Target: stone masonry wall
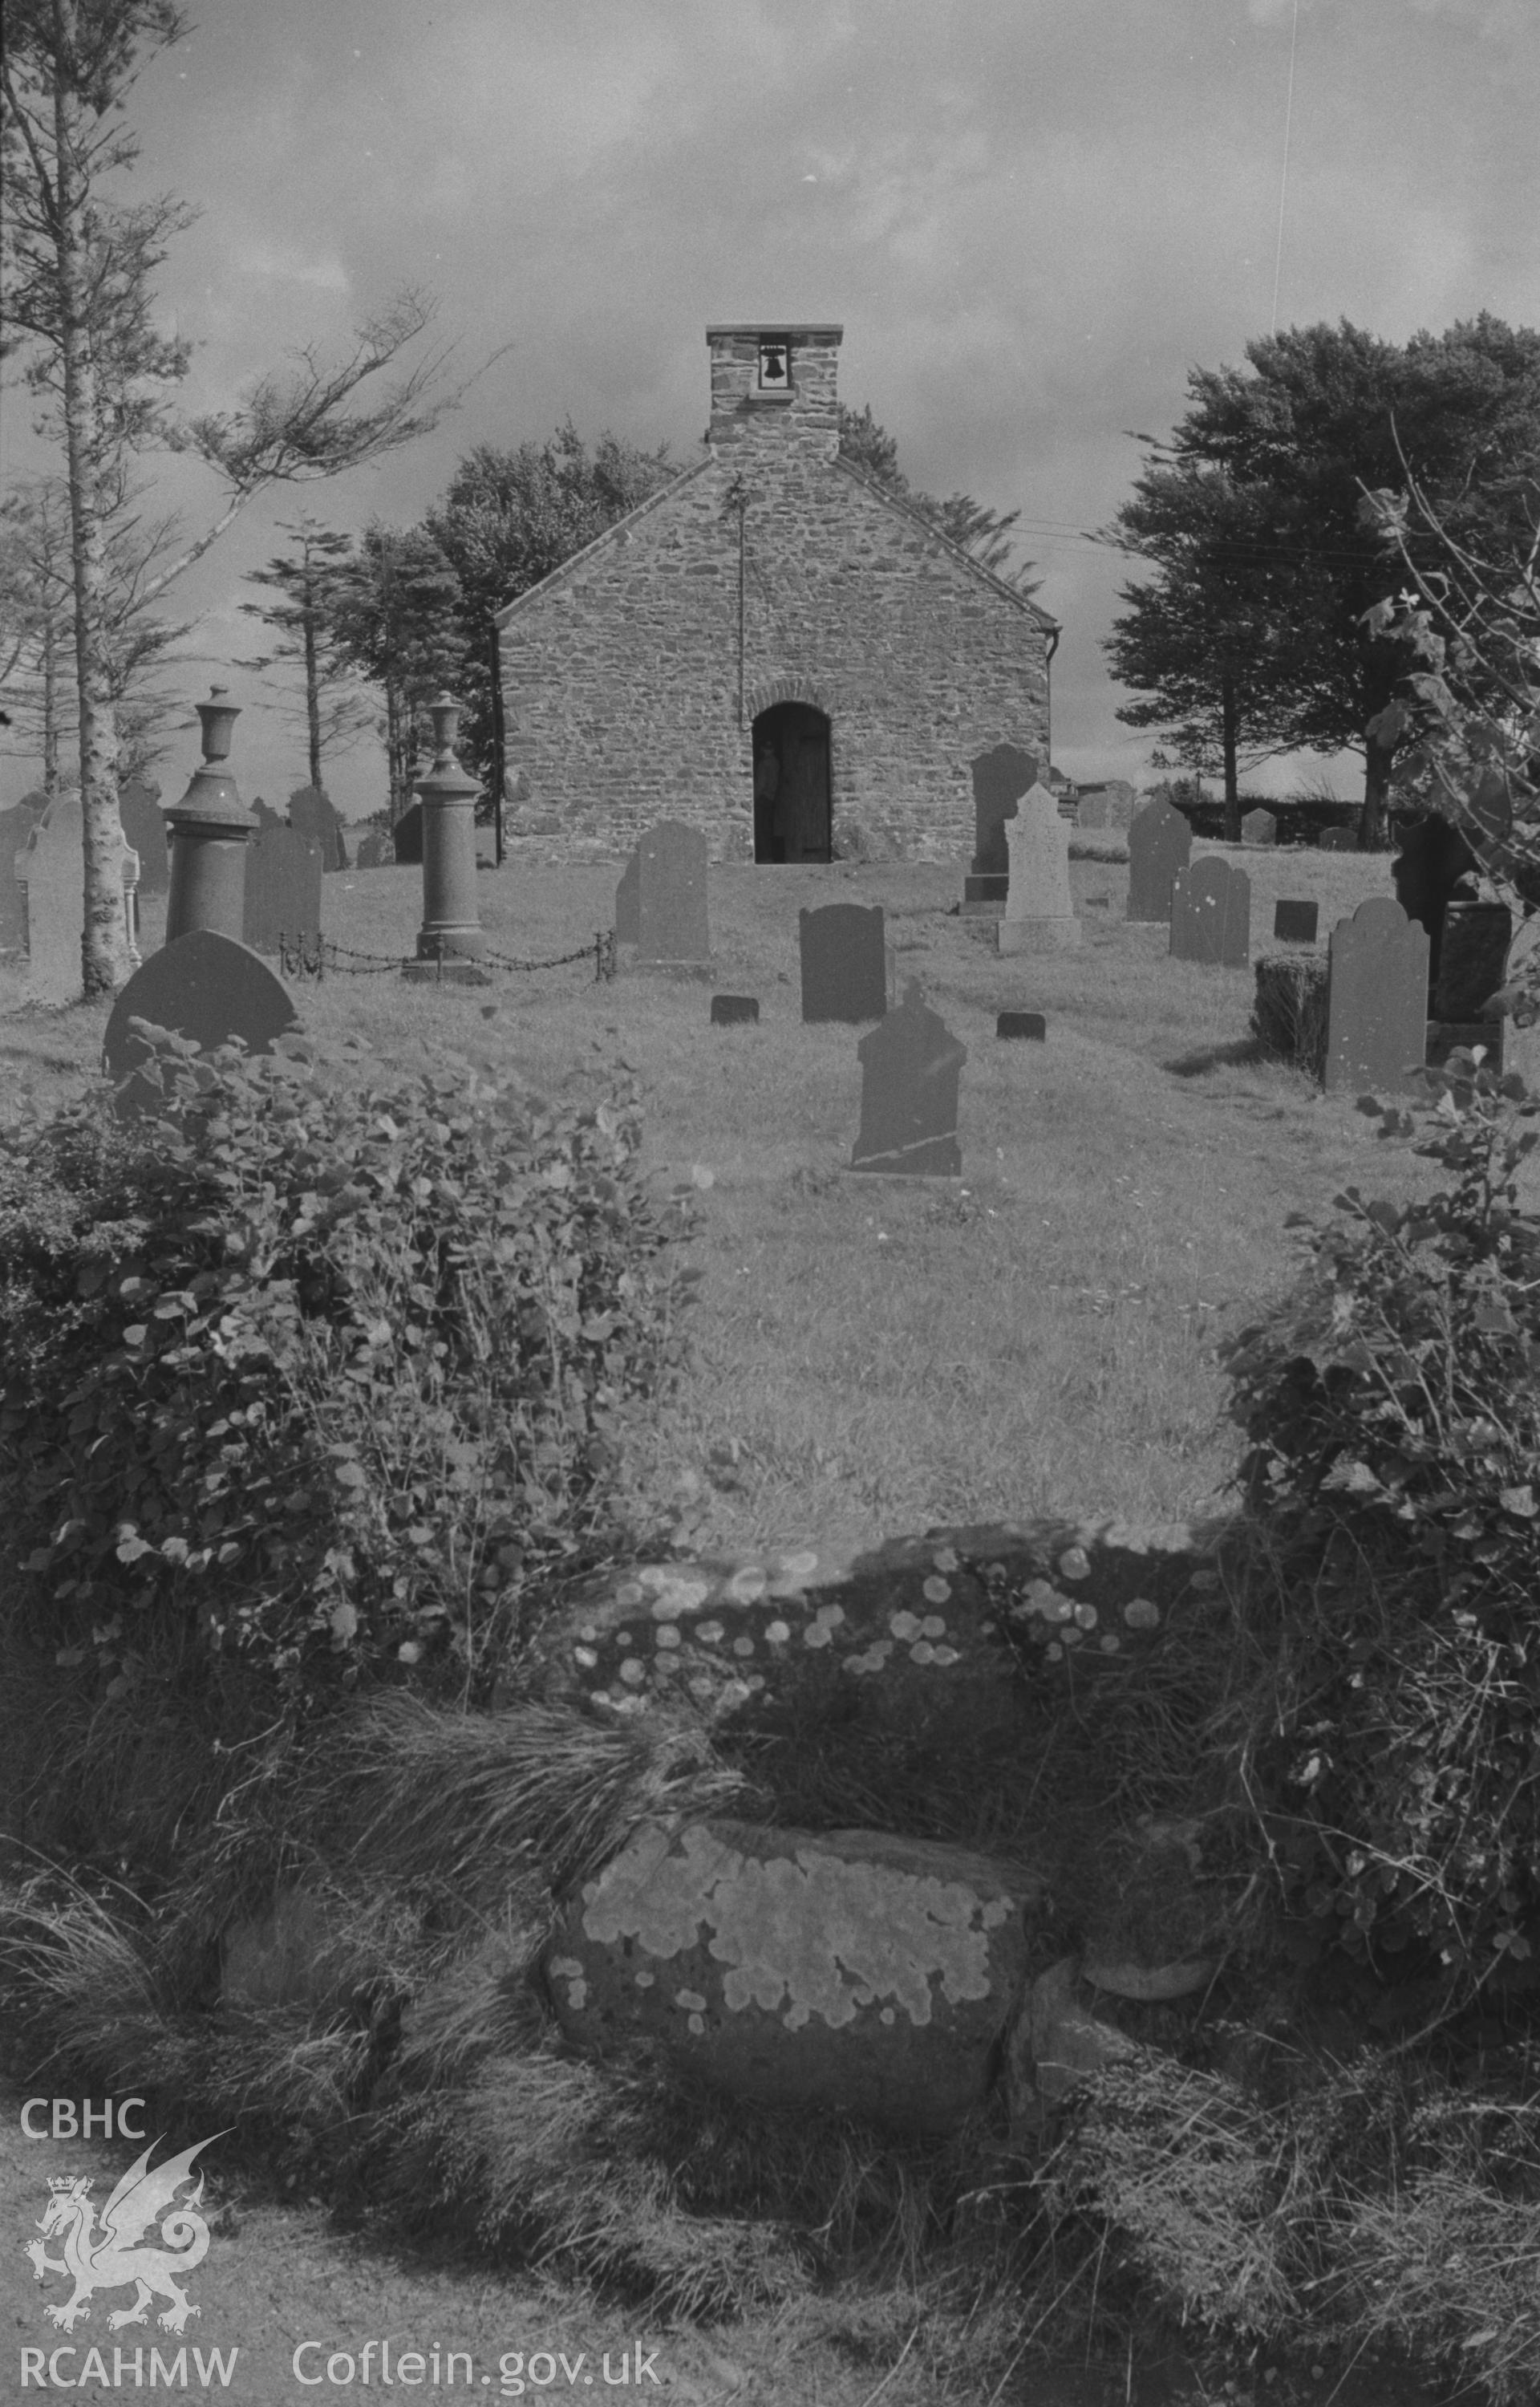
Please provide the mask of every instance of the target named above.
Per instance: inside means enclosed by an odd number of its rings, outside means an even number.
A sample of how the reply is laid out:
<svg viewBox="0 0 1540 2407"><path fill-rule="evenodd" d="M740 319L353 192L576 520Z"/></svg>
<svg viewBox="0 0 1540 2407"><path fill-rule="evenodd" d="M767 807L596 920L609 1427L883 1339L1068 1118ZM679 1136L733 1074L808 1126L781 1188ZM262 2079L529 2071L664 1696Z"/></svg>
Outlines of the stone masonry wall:
<svg viewBox="0 0 1540 2407"><path fill-rule="evenodd" d="M519 774L519 828L629 849L647 824L667 815L703 829L714 861L753 859L752 723L756 712L782 699L811 702L830 717L833 847L848 856L859 828L876 856L937 861L968 859L975 837L970 761L1003 741L1046 757L1048 747L1047 627L1040 617L831 454L825 407L795 415L744 400L745 365L713 348L713 434L702 462L511 607L501 627L509 769ZM742 717L740 722L740 489L743 494Z"/></svg>

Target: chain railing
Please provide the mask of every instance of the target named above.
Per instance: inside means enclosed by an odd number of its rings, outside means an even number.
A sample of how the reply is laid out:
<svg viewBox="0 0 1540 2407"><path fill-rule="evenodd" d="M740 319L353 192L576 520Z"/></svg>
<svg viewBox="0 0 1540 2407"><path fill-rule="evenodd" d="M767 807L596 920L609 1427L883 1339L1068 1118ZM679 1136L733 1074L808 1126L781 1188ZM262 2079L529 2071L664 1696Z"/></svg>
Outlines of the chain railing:
<svg viewBox="0 0 1540 2407"><path fill-rule="evenodd" d="M419 956L381 956L344 946L326 936L310 937L279 931L278 950L281 975L287 977L307 977L321 982L328 974L361 976L398 974L405 968L423 966ZM611 981L615 974L615 938L613 931L600 931L591 943L565 954L538 961L528 961L488 950L474 957L478 964L515 973L536 973L593 959L596 983ZM445 957L440 956L438 964L442 975ZM447 955L450 961L461 957Z"/></svg>

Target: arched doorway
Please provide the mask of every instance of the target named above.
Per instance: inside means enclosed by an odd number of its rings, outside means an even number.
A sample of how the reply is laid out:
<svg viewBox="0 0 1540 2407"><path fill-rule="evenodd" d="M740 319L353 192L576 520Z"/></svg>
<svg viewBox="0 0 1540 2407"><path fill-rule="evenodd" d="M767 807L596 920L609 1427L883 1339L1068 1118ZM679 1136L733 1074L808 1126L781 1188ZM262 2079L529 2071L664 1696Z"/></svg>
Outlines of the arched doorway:
<svg viewBox="0 0 1540 2407"><path fill-rule="evenodd" d="M826 714L808 704L784 701L759 713L753 721L755 822L755 859L756 862L827 862L831 860L830 722Z"/></svg>

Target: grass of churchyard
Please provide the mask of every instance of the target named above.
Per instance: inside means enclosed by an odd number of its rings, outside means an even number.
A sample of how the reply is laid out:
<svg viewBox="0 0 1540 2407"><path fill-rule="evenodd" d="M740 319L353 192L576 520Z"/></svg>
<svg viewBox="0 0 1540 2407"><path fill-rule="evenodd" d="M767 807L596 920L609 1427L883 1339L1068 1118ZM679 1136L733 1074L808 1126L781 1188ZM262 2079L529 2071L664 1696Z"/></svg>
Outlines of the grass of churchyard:
<svg viewBox="0 0 1540 2407"><path fill-rule="evenodd" d="M963 866L713 868L709 892L715 969L707 984L629 975L600 985L590 964L497 976L490 990L410 986L393 975L293 981L303 1024L322 1039L361 1031L383 1064L409 1065L431 1046L514 1062L538 1091L603 1090L617 1061L641 1077L648 1164L705 1190L690 1373L636 1442L629 1477L705 1551L749 1551L833 1531L851 1542L949 1523L1057 1513L1166 1521L1217 1510L1241 1448L1214 1346L1293 1278L1301 1256L1285 1225L1291 1212L1325 1216L1343 1185L1406 1199L1430 1190L1434 1167L1381 1142L1348 1095L1322 1097L1298 1071L1261 1057L1248 1034L1253 972L1171 962L1166 928L1125 922L1126 864L1077 858L1070 880L1086 935L1075 955L999 959L991 923L954 917ZM858 1029L800 1022L797 910L831 899L883 904L899 994L911 977L968 1048L960 1103L961 1181L896 1181L846 1174L859 1113ZM482 921L495 951L537 960L570 950L610 924L619 866L510 863L478 876ZM25 1088L43 1103L75 1094L98 1064L105 1009L18 1010L16 980L0 978L0 1117L14 1117ZM1370 893L1390 891L1389 858L1250 851L1252 957L1269 948L1275 899L1317 896L1322 934ZM420 872L393 867L325 879L325 933L361 952L410 953L421 913ZM759 996L757 1027L711 1028L713 989ZM1047 1044L996 1040L996 1012L1014 1006L1046 1014ZM141 947L159 943L164 899L146 898Z"/></svg>

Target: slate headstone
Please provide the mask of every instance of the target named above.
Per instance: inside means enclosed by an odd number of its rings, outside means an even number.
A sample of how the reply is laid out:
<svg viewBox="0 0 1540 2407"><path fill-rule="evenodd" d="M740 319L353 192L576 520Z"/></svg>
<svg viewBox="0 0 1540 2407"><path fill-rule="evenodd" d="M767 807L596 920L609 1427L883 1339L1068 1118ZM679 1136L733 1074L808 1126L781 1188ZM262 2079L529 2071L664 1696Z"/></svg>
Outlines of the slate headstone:
<svg viewBox="0 0 1540 2407"><path fill-rule="evenodd" d="M1004 823L1010 861L1010 882L1004 916L996 930L998 950L1003 953L1070 950L1083 942L1083 929L1074 911L1068 878L1068 827L1051 790L1038 782L1019 799L1016 818Z"/></svg>
<svg viewBox="0 0 1540 2407"><path fill-rule="evenodd" d="M1438 814L1431 813L1412 822L1404 834L1400 850L1391 863L1396 898L1409 918L1418 921L1429 935L1430 996L1440 974L1443 930L1446 910L1462 879L1473 877L1479 867L1476 857L1462 831Z"/></svg>
<svg viewBox="0 0 1540 2407"><path fill-rule="evenodd" d="M1046 1020L1044 1015L1029 1012L1008 1011L997 1014L996 1039L1023 1039L1046 1041Z"/></svg>
<svg viewBox="0 0 1540 2407"><path fill-rule="evenodd" d="M1242 843L1248 846L1271 846L1275 844L1277 833L1277 820L1275 815L1264 808L1257 808L1244 815L1241 820Z"/></svg>
<svg viewBox="0 0 1540 2407"><path fill-rule="evenodd" d="M140 893L169 893L170 853L167 823L161 808L159 785L133 778L120 789L120 815L128 843L138 856L140 866L138 885Z"/></svg>
<svg viewBox="0 0 1540 2407"><path fill-rule="evenodd" d="M422 810L420 803L414 801L394 823L392 833L394 858L398 864L421 866L423 854Z"/></svg>
<svg viewBox="0 0 1540 2407"><path fill-rule="evenodd" d="M1208 854L1178 872L1172 887L1169 957L1209 965L1244 966L1249 959L1250 889L1249 876L1218 854Z"/></svg>
<svg viewBox="0 0 1540 2407"><path fill-rule="evenodd" d="M712 1025L724 1026L757 1023L759 1017L759 1004L756 997L734 994L715 994L711 998L710 1021Z"/></svg>
<svg viewBox="0 0 1540 2407"><path fill-rule="evenodd" d="M1275 905L1273 936L1275 941L1313 945L1317 940L1319 922L1319 901L1312 900L1279 900Z"/></svg>
<svg viewBox="0 0 1540 2407"><path fill-rule="evenodd" d="M135 1017L191 1039L206 1053L239 1036L252 1054L270 1052L275 1038L299 1022L288 990L257 953L229 937L209 930L196 930L165 946L141 967L116 996L104 1038L103 1068L120 1090L114 1104L120 1118L129 1118L157 1104L155 1090L133 1075L150 1049L128 1023Z"/></svg>
<svg viewBox="0 0 1540 2407"><path fill-rule="evenodd" d="M19 804L0 815L0 953L24 952L26 941L26 907L24 888L16 876L16 857L26 846L48 804L48 796L38 793L23 797Z"/></svg>
<svg viewBox="0 0 1540 2407"><path fill-rule="evenodd" d="M919 981L911 981L899 1006L857 1045L863 1075L860 1125L850 1167L853 1171L915 1175L957 1175L961 1169L961 1154L956 1133L959 1076L968 1050L925 1004Z"/></svg>
<svg viewBox="0 0 1540 2407"><path fill-rule="evenodd" d="M295 790L290 797L288 818L290 826L305 841L319 847L324 873L341 872L349 866L340 814L322 789L307 786Z"/></svg>
<svg viewBox="0 0 1540 2407"><path fill-rule="evenodd" d="M244 897L243 933L245 944L262 954L276 955L281 938L291 944L318 938L321 923L322 857L319 846L290 827L280 824L261 829L247 847Z"/></svg>
<svg viewBox="0 0 1540 2407"><path fill-rule="evenodd" d="M1323 829L1318 838L1317 848L1334 852L1356 852L1359 847L1356 829L1350 826L1334 826Z"/></svg>
<svg viewBox="0 0 1540 2407"><path fill-rule="evenodd" d="M640 933L640 853L637 847L630 854L616 888L615 912L615 934L616 942L631 945L638 944Z"/></svg>
<svg viewBox="0 0 1540 2407"><path fill-rule="evenodd" d="M1000 744L970 762L976 821L976 846L970 870L975 876L1008 876L1009 866L1004 826L1014 814L1019 801L1038 780L1038 756L1009 744Z"/></svg>
<svg viewBox="0 0 1540 2407"><path fill-rule="evenodd" d="M886 955L883 906L866 907L852 904L834 904L798 913L802 1017L804 1022L832 1020L852 1023L883 1018L886 1011Z"/></svg>
<svg viewBox="0 0 1540 2407"><path fill-rule="evenodd" d="M1395 1092L1412 1090L1411 1070L1423 1062L1427 1041L1427 932L1392 899L1378 895L1360 904L1351 918L1339 921L1329 938L1325 1089Z"/></svg>
<svg viewBox="0 0 1540 2407"><path fill-rule="evenodd" d="M1442 1021L1471 1025L1494 1018L1485 1006L1505 982L1513 925L1511 909L1500 903L1450 901L1444 908L1439 974L1434 990L1430 1017Z"/></svg>
<svg viewBox="0 0 1540 2407"><path fill-rule="evenodd" d="M78 790L57 795L35 824L25 847L17 856L15 875L26 888L27 990L30 999L60 1004L79 999L83 990L81 948L84 917L83 812ZM134 941L133 890L137 885L138 860L119 825L116 884L121 888L124 936L130 961L136 969L139 958Z"/></svg>
<svg viewBox="0 0 1540 2407"><path fill-rule="evenodd" d="M373 831L360 839L356 855L355 867L360 870L385 865L394 857L389 847L389 839L377 831Z"/></svg>
<svg viewBox="0 0 1540 2407"><path fill-rule="evenodd" d="M1082 831L1093 832L1106 831L1109 824L1109 807L1108 796L1102 792L1082 794L1079 799L1077 810L1077 824Z"/></svg>
<svg viewBox="0 0 1540 2407"><path fill-rule="evenodd" d="M667 820L657 823L643 835L638 847L638 961L698 962L710 960L708 897L708 846L704 832L680 821Z"/></svg>
<svg viewBox="0 0 1540 2407"><path fill-rule="evenodd" d="M1167 922L1170 917L1172 890L1177 873L1189 865L1193 833L1186 818L1165 799L1151 801L1134 819L1129 829L1130 880L1126 919L1139 923Z"/></svg>

